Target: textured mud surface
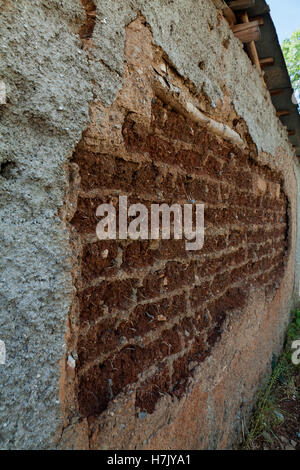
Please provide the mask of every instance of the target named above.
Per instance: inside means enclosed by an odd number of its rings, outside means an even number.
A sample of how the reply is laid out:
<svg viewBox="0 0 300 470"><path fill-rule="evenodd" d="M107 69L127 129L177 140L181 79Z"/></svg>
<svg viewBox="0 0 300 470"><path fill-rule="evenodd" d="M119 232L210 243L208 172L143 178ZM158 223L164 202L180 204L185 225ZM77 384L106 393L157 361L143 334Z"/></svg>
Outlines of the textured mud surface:
<svg viewBox="0 0 300 470"><path fill-rule="evenodd" d="M280 175L257 165L242 152L218 140L204 129L193 125L175 112L166 108L157 98L153 98L152 119L148 132L138 114L124 118L122 130L126 152L124 156L112 149L104 154L90 151L90 146L80 145L72 160L78 164L80 170L82 195L72 223L80 233L93 239L95 230L95 209L100 202L108 202L121 191L132 202L154 203L159 202L205 203L205 222L206 230L204 246L200 252L187 253L183 241L89 242L84 244L81 262L82 276L78 296L82 331L79 338L78 350L80 374L79 387L80 412L85 416L103 411L109 402L127 385L138 381L138 374L149 375L145 383L140 386L137 400L140 408L149 412L160 395L167 392L179 394L183 392L191 363L203 360L220 336L221 328L227 312L244 306L248 290L255 283L271 292L281 280L287 237L287 201L280 189ZM159 321L160 315L165 316L165 321Z"/></svg>
<svg viewBox="0 0 300 470"><path fill-rule="evenodd" d="M151 415L162 398L179 399L186 393L192 376L198 365L208 358L221 336L224 324L230 317L243 314L252 289L260 289L268 300L273 298L282 280L288 245L288 202L282 186L283 175L260 163L243 121L239 119L232 108L224 106L215 111L209 106L205 94L196 96L197 101L208 113L226 117L232 127L239 130L247 144L242 149L213 134L206 128L187 118L155 94L156 77L165 79L175 98L195 100L189 88L170 66L159 48L153 45L150 32L144 19L140 18L128 26L126 39L124 85L112 107L106 107L97 101L91 108L91 122L71 158L72 168L79 180L77 207L70 217L70 231L76 256L74 279L77 292L70 318L70 332L68 348L76 358L76 372L67 371L75 393L71 400L74 412L91 425L120 395L134 402L136 416ZM149 207L151 203L205 203L205 240L203 249L198 252L186 252L184 240L132 241L98 241L95 232L97 223L96 210L99 204L110 202L117 206L119 194L128 196L128 204L140 202ZM101 115L101 124L96 120Z"/></svg>

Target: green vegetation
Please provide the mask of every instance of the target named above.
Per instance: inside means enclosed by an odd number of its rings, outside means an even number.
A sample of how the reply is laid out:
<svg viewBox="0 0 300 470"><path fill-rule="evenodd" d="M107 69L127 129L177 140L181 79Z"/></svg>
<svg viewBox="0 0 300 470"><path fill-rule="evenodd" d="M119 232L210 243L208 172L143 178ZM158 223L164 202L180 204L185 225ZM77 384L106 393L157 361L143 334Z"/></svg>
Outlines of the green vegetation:
<svg viewBox="0 0 300 470"><path fill-rule="evenodd" d="M297 382L299 378L300 365L293 365L291 358L293 351L291 348L293 341L300 339L300 310L296 310L291 312L291 321L288 328L285 347L281 357L278 361L274 356L272 364L272 374L266 387L259 393L258 398L257 406L249 425L249 432L242 446L245 449L254 449L266 443L271 449L275 441L279 443L278 432L282 433L281 429L285 420L290 418L289 411L281 409L284 402L293 402L292 400L300 400L299 387L297 389Z"/></svg>
<svg viewBox="0 0 300 470"><path fill-rule="evenodd" d="M291 80L295 92L299 97L300 91L300 28L292 34L290 39L284 40L281 46Z"/></svg>

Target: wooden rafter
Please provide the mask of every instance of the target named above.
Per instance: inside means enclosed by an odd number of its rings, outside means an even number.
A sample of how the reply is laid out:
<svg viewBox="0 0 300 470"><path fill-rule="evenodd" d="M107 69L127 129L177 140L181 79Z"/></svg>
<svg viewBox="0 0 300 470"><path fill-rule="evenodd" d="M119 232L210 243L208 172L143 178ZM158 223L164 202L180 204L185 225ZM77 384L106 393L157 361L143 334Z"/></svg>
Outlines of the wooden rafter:
<svg viewBox="0 0 300 470"><path fill-rule="evenodd" d="M234 33L238 32L243 31L254 28L258 28L259 26L259 25L258 21L250 21L246 12L245 12L241 15L243 19L246 19L243 22L235 25L231 28ZM247 17L247 22L246 20Z"/></svg>
<svg viewBox="0 0 300 470"><path fill-rule="evenodd" d="M277 117L281 117L285 116L290 115L290 111L288 110L280 110L276 112Z"/></svg>
<svg viewBox="0 0 300 470"><path fill-rule="evenodd" d="M259 27L264 25L264 18L261 16L254 17L249 20L248 14L245 10L255 5L255 0L234 0L236 1L227 2L230 8L233 12L237 12L236 16L240 22L239 24L235 24L230 18L227 18L233 32L235 36L243 42L250 58L253 64L255 64L261 74L262 81L265 87L267 87L262 74L262 68L272 66L273 66L276 60L272 57L259 58L255 43L255 41L260 40L260 29ZM279 118L290 115L292 113L288 110L277 110L275 115ZM269 91L271 96L276 96L284 93L284 89L274 89ZM289 137L294 136L297 132L292 129L286 131Z"/></svg>
<svg viewBox="0 0 300 470"><path fill-rule="evenodd" d="M260 59L260 63L261 67L266 67L274 65L275 60L274 59L273 57L268 57L266 58Z"/></svg>
<svg viewBox="0 0 300 470"><path fill-rule="evenodd" d="M247 23L243 23L235 25L231 28L235 36L239 39L244 43L250 43L251 41L255 41L260 39L260 31L258 22L249 22Z"/></svg>
<svg viewBox="0 0 300 470"><path fill-rule="evenodd" d="M234 1L230 1L229 4L230 8L234 11L244 10L248 8L253 7L255 4L255 0L232 0Z"/></svg>
<svg viewBox="0 0 300 470"><path fill-rule="evenodd" d="M261 72L261 68L259 59L257 51L255 44L255 40L252 40L248 42L246 46L248 54L253 64L255 64L260 72ZM240 15L241 21L242 21L241 25L248 26L252 24L252 23L255 24L258 29L259 30L259 22L258 21L254 22L250 22L247 12L243 11ZM260 30L259 32L259 36L260 34Z"/></svg>
<svg viewBox="0 0 300 470"><path fill-rule="evenodd" d="M275 96L280 95L284 93L284 89L272 89L274 90L269 90L271 95L271 96Z"/></svg>

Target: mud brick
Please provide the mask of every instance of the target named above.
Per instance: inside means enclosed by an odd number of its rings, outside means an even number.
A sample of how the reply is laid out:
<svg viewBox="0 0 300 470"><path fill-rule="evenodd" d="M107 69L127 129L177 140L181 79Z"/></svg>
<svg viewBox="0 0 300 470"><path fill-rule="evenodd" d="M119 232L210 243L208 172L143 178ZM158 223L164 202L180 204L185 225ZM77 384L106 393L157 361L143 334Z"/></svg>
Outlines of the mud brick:
<svg viewBox="0 0 300 470"><path fill-rule="evenodd" d="M82 264L81 273L82 271L82 276L85 281L90 281L102 275L108 274L115 265L115 260L118 254L118 245L117 241L113 240L105 240L94 243L87 244L83 247Z"/></svg>
<svg viewBox="0 0 300 470"><path fill-rule="evenodd" d="M208 304L208 306L206 309L198 310L195 314L195 327L198 334L207 329L209 326L211 322L210 323L209 312L209 305L211 304Z"/></svg>
<svg viewBox="0 0 300 470"><path fill-rule="evenodd" d="M203 302L210 300L211 295L212 295L210 287L211 287L211 282L204 282L199 286L195 286L192 291L191 296L191 303L193 308L199 308Z"/></svg>
<svg viewBox="0 0 300 470"><path fill-rule="evenodd" d="M73 161L79 165L80 171L81 183L81 187L84 191L88 191L97 188L112 187L116 169L115 166L115 161L114 157L107 155L98 154L90 152L84 151L79 151L74 155Z"/></svg>
<svg viewBox="0 0 300 470"><path fill-rule="evenodd" d="M185 185L185 191L189 198L194 200L198 202L203 202L209 204L214 204L219 202L219 182L212 183L199 178L194 178L194 179L187 181Z"/></svg>
<svg viewBox="0 0 300 470"><path fill-rule="evenodd" d="M194 135L194 147L196 151L204 156L206 155L207 151L209 148L208 144L210 139L209 132L204 128L200 127L195 130Z"/></svg>
<svg viewBox="0 0 300 470"><path fill-rule="evenodd" d="M205 224L209 224L217 227L224 226L234 223L237 219L237 212L235 209L228 207L220 207L210 208L210 207L205 209Z"/></svg>
<svg viewBox="0 0 300 470"><path fill-rule="evenodd" d="M195 271L197 276L201 279L201 278L211 276L215 274L218 270L222 268L223 264L223 257L219 257L217 258L206 258L205 260L197 261L195 264Z"/></svg>
<svg viewBox="0 0 300 470"><path fill-rule="evenodd" d="M104 198L88 198L78 197L77 209L71 222L74 227L76 228L79 233L87 233L96 234L96 228L100 218L96 217L96 211L99 205L108 202L108 200Z"/></svg>
<svg viewBox="0 0 300 470"><path fill-rule="evenodd" d="M185 240L176 240L170 239L172 240L160 240L158 252L157 256L161 259L174 259L178 258L183 259L187 257L188 253L185 247Z"/></svg>
<svg viewBox="0 0 300 470"><path fill-rule="evenodd" d="M221 161L214 157L213 154L209 154L207 157L203 166L200 170L202 172L209 175L209 176L218 180L222 177L222 169L223 165Z"/></svg>
<svg viewBox="0 0 300 470"><path fill-rule="evenodd" d="M96 286L90 287L79 293L80 318L82 322L95 320L96 319L103 314L105 307L110 311L118 309L127 309L133 302L133 294L137 281L130 279L128 280L104 281Z"/></svg>
<svg viewBox="0 0 300 470"><path fill-rule="evenodd" d="M188 122L184 117L174 111L168 111L166 115L166 119L164 124L162 128L164 136L171 140L180 140L184 142L190 143L194 143L194 130L195 126L193 122Z"/></svg>
<svg viewBox="0 0 300 470"><path fill-rule="evenodd" d="M186 285L188 285L194 282L194 264L185 264L174 262L169 262L166 266L164 272L164 277L163 281L164 283L164 287L166 291L170 291L181 288Z"/></svg>
<svg viewBox="0 0 300 470"><path fill-rule="evenodd" d="M195 334L196 331L194 326L194 322L192 318L185 318L180 322L179 327L179 331L183 339L185 346L187 346L190 341L194 338Z"/></svg>
<svg viewBox="0 0 300 470"><path fill-rule="evenodd" d="M200 168L201 169L203 168L203 164L202 163L203 159L202 155L198 153L191 150L181 150L176 153L176 154L174 163L182 168L189 173L198 172Z"/></svg>
<svg viewBox="0 0 300 470"><path fill-rule="evenodd" d="M280 283L285 266L285 255L288 244L288 202L282 188L282 175L258 163L255 153L238 149L180 114L156 98L152 102L151 123L136 113L128 113L125 117L122 131L126 153L115 156L90 152L83 139L72 160L78 164L81 178L81 191L108 189L134 194L127 203L144 202L149 210L150 203L187 201L205 204L205 226L204 247L198 252L187 252L184 240L101 241L84 245L80 261L82 282L90 283L100 276L105 278L96 286L88 285L85 290L77 293L80 313L80 323L77 348L79 357L77 365L78 401L81 416L96 416L104 411L112 400L130 386L137 387L135 408L152 414L161 396L167 392L180 398L185 392L192 369L206 358L221 337L225 320L236 311L245 307L250 286L256 284L271 294ZM99 204L109 201L100 196L96 198L78 198L77 210L71 224L81 233L95 233L98 220L96 210ZM141 373L147 373L147 379L141 383ZM124 280L124 274L133 278ZM117 262L121 258L121 267Z"/></svg>
<svg viewBox="0 0 300 470"><path fill-rule="evenodd" d="M240 245L246 243L247 239L245 230L242 226L241 229L230 229L228 240L229 246L235 246Z"/></svg>
<svg viewBox="0 0 300 470"><path fill-rule="evenodd" d="M168 367L162 364L158 364L158 371L151 377L142 383L141 386L137 389L136 396L135 406L137 410L144 411L151 415L154 412L156 404L163 394L168 393L170 388L170 379Z"/></svg>
<svg viewBox="0 0 300 470"><path fill-rule="evenodd" d="M158 249L153 249L154 244L149 241L142 241L138 240L130 242L124 249L123 252L123 262L121 268L126 270L130 270L134 269L141 268L148 265L152 265L159 256Z"/></svg>
<svg viewBox="0 0 300 470"><path fill-rule="evenodd" d="M132 183L133 187L135 188L135 192L141 194L145 193L150 194L155 192L156 186L156 181L159 174L159 169L153 164L142 164L135 172L133 176Z"/></svg>
<svg viewBox="0 0 300 470"><path fill-rule="evenodd" d="M120 158L116 158L115 161L116 165L116 169L112 184L112 188L121 189L125 191L131 191L133 185L134 179L134 175L138 170L139 166L138 163L127 161Z"/></svg>
<svg viewBox="0 0 300 470"><path fill-rule="evenodd" d="M188 354L185 354L184 356L177 359L173 362L172 388L173 395L180 397L184 392L189 376L191 375L188 366Z"/></svg>
<svg viewBox="0 0 300 470"><path fill-rule="evenodd" d="M142 282L142 286L138 288L137 293L137 297L138 301L156 297L160 295L162 286L163 284L163 279L164 275L162 271L156 271L158 272L151 273L145 276Z"/></svg>
<svg viewBox="0 0 300 470"><path fill-rule="evenodd" d="M116 328L116 320L105 319L88 330L86 334L80 336L78 342L78 352L79 362L81 366L98 358L101 354L110 352L120 345L120 337L117 329Z"/></svg>
<svg viewBox="0 0 300 470"><path fill-rule="evenodd" d="M214 278L211 286L211 290L215 296L216 295L217 295L228 287L231 283L231 277L230 272L226 271L221 273L217 273Z"/></svg>
<svg viewBox="0 0 300 470"><path fill-rule="evenodd" d="M227 235L213 235L205 231L204 242L203 248L201 249L201 253L204 254L216 253L216 252L224 250L227 246Z"/></svg>
<svg viewBox="0 0 300 470"><path fill-rule="evenodd" d="M132 114L128 114L125 119L122 129L122 132L126 149L130 152L144 153L148 147L147 142L148 130L146 126L139 122L136 122Z"/></svg>
<svg viewBox="0 0 300 470"><path fill-rule="evenodd" d="M159 161L171 164L174 164L175 160L175 152L176 154L175 148L173 144L163 139L156 135L149 135L147 141L147 150L151 158L155 161Z"/></svg>

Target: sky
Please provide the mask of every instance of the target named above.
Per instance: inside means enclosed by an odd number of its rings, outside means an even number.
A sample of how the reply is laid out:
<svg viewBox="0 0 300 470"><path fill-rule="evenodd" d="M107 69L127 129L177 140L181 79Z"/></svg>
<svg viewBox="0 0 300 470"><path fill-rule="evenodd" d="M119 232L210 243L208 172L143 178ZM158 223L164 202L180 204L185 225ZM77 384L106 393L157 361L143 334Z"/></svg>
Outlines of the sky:
<svg viewBox="0 0 300 470"><path fill-rule="evenodd" d="M289 38L295 30L300 28L300 0L265 0L269 5L271 9L271 15L276 28L280 44L282 44L283 40Z"/></svg>

